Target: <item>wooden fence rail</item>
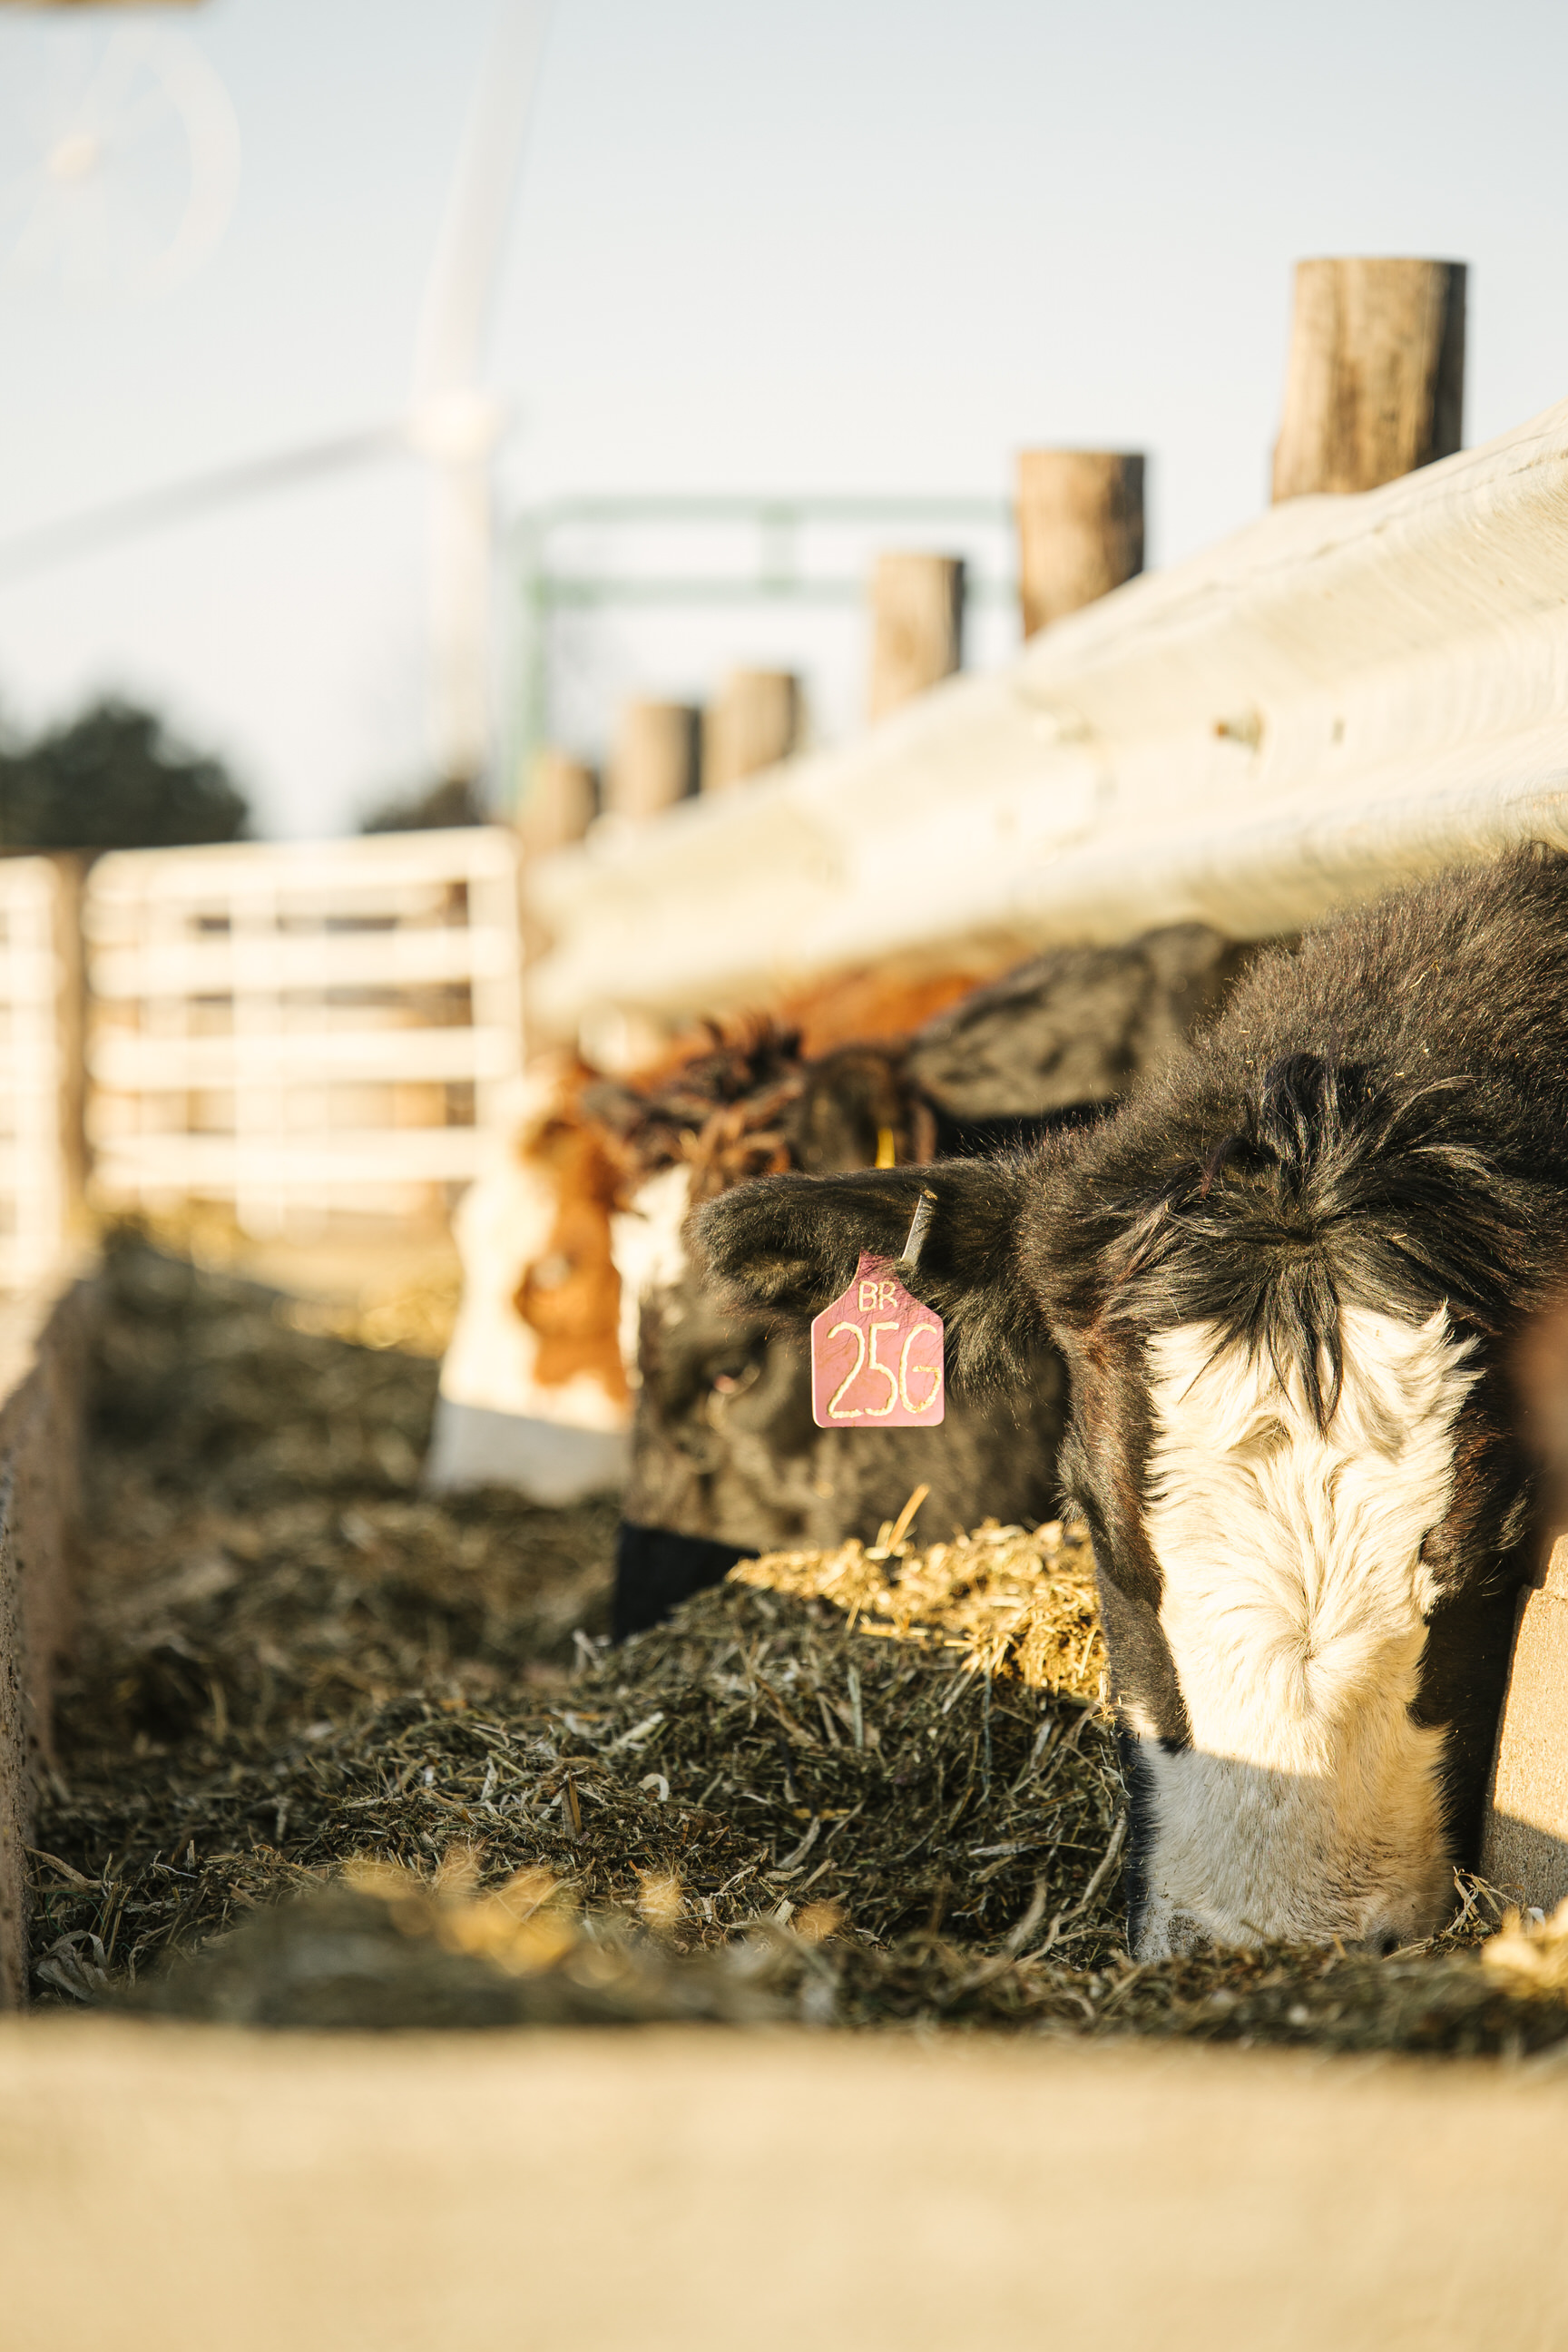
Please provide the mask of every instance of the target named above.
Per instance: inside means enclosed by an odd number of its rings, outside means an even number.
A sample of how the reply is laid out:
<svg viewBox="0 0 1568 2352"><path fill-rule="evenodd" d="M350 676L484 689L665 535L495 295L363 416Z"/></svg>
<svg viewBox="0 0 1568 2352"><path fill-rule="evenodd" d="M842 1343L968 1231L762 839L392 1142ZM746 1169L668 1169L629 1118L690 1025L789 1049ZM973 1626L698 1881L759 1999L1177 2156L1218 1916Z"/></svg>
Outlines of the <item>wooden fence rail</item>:
<svg viewBox="0 0 1568 2352"><path fill-rule="evenodd" d="M89 1011L87 1055L92 1197L102 1205L172 1206L193 1197L231 1203L242 1228L267 1234L342 1212L406 1216L436 1202L431 1190L471 1180L497 1088L517 1076L521 1057L516 841L500 828L467 828L314 844L252 845L114 855L94 867L83 902Z"/></svg>

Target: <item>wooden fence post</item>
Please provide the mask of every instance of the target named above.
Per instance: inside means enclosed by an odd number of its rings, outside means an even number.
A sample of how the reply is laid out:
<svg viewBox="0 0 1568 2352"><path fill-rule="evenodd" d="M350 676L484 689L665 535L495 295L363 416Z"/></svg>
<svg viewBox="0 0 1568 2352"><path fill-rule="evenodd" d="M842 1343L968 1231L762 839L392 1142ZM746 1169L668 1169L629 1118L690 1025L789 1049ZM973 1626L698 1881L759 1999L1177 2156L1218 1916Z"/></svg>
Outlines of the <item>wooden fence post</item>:
<svg viewBox="0 0 1568 2352"><path fill-rule="evenodd" d="M54 940L57 981L57 1051L60 1058L59 1125L64 1223L68 1232L80 1233L87 1214L88 1183L91 1162L87 1133L87 988L82 912L87 860L80 853L64 853L50 857L56 878Z"/></svg>
<svg viewBox="0 0 1568 2352"><path fill-rule="evenodd" d="M1456 451L1461 446L1467 270L1463 263L1405 258L1326 258L1299 263L1281 429L1274 457L1272 493L1275 501L1310 492L1351 493L1371 488Z"/></svg>
<svg viewBox="0 0 1568 2352"><path fill-rule="evenodd" d="M1017 517L1021 616L1025 638L1054 621L1094 601L1143 570L1145 458L1140 454L1038 448L1020 453L1017 476Z"/></svg>
<svg viewBox="0 0 1568 2352"><path fill-rule="evenodd" d="M597 812L598 792L594 771L559 750L546 749L538 756L529 793L518 816L518 832L529 855L542 855L581 840Z"/></svg>
<svg viewBox="0 0 1568 2352"><path fill-rule="evenodd" d="M705 792L723 789L788 757L795 748L799 730L800 683L793 674L771 670L736 669L730 674L722 691L704 714L700 788Z"/></svg>
<svg viewBox="0 0 1568 2352"><path fill-rule="evenodd" d="M1564 1739L1568 1659L1568 1540L1558 1538L1539 1573L1520 1595L1510 1675L1500 1714L1491 1779L1483 1816L1480 1868L1489 1881L1523 1893L1526 1902L1549 1912L1568 1895L1568 1748Z"/></svg>
<svg viewBox="0 0 1568 2352"><path fill-rule="evenodd" d="M621 709L608 774L608 807L616 814L636 820L656 816L696 791L700 713L691 706L639 698L626 703Z"/></svg>
<svg viewBox="0 0 1568 2352"><path fill-rule="evenodd" d="M965 565L959 558L898 551L877 559L872 584L873 632L868 715L876 719L961 668Z"/></svg>

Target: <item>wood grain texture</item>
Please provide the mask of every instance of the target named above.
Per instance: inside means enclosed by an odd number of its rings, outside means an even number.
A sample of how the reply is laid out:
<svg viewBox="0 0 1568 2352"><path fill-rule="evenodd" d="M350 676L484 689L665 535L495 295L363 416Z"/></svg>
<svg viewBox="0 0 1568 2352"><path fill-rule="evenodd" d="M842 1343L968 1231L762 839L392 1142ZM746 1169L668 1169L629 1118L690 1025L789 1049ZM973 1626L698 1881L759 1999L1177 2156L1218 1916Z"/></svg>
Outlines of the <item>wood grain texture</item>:
<svg viewBox="0 0 1568 2352"><path fill-rule="evenodd" d="M1492 1780L1483 1823L1481 1866L1483 1876L1522 1895L1527 1903L1549 1911L1568 1895L1568 1538L1558 1538L1537 1580L1521 1595L1510 1669L1500 1722Z"/></svg>
<svg viewBox="0 0 1568 2352"><path fill-rule="evenodd" d="M961 668L964 578L963 561L953 557L910 551L883 553L877 561L872 583L872 651L868 709L872 720L884 716Z"/></svg>
<svg viewBox="0 0 1568 2352"><path fill-rule="evenodd" d="M1017 475L1017 520L1021 617L1025 637L1098 599L1143 570L1145 460L1141 454L1036 448L1020 454Z"/></svg>
<svg viewBox="0 0 1568 2352"><path fill-rule="evenodd" d="M703 714L701 787L704 792L722 790L789 757L797 745L802 700L798 678L787 672L739 667L729 674L721 692Z"/></svg>
<svg viewBox="0 0 1568 2352"><path fill-rule="evenodd" d="M71 1627L70 1553L77 1517L88 1342L96 1305L92 1286L66 1273L28 1297L14 1298L0 1314L0 2009L22 2007L27 1999L27 1863L37 1770L52 1755L52 1688Z"/></svg>
<svg viewBox="0 0 1568 2352"><path fill-rule="evenodd" d="M699 713L688 705L638 698L624 704L619 715L608 775L607 805L614 814L636 819L653 817L689 796L696 790Z"/></svg>
<svg viewBox="0 0 1568 2352"><path fill-rule="evenodd" d="M1326 258L1299 263L1281 430L1274 456L1272 496L1278 501L1312 492L1352 493L1371 489L1458 450L1462 436L1467 270L1462 263L1409 258Z"/></svg>
<svg viewBox="0 0 1568 2352"><path fill-rule="evenodd" d="M597 782L592 769L560 750L547 749L538 758L529 793L518 816L518 829L526 852L541 856L582 839L598 809Z"/></svg>
<svg viewBox="0 0 1568 2352"><path fill-rule="evenodd" d="M0 2253L6 2352L449 2352L470 2346L678 2352L735 2328L756 2352L792 2352L805 2334L836 2352L935 2352L1156 2343L1163 2352L1464 2352L1503 2340L1512 2352L1550 2352L1563 2343L1568 2282L1562 2180L1568 2092L1560 2072L1125 2044L1080 2050L1019 2037L658 2029L326 2036L41 2017L0 2026Z"/></svg>

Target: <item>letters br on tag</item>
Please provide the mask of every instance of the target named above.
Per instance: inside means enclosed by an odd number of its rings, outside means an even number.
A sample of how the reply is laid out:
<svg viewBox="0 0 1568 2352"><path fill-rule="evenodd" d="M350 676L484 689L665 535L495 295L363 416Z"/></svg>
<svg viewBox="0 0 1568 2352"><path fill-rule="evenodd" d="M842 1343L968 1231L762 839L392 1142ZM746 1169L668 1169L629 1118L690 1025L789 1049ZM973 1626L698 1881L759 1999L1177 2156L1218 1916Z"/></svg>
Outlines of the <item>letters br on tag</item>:
<svg viewBox="0 0 1568 2352"><path fill-rule="evenodd" d="M856 1278L842 1297L816 1318L810 1327L814 1420L822 1428L931 1427L944 1418L943 1323L934 1312L911 1297L893 1274L891 1259L862 1255Z"/></svg>

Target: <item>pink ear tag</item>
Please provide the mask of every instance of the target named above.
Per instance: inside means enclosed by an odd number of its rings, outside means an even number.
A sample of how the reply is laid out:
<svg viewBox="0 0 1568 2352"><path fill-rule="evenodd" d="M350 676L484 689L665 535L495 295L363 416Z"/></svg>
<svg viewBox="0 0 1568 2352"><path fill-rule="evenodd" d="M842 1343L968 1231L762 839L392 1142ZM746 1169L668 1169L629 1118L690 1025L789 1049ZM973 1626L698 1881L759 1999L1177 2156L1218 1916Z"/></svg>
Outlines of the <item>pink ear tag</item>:
<svg viewBox="0 0 1568 2352"><path fill-rule="evenodd" d="M940 1317L911 1296L894 1275L892 1259L862 1254L855 1280L841 1297L815 1318L810 1328L814 1421L823 1428L932 1427L944 1420L943 1325Z"/></svg>

